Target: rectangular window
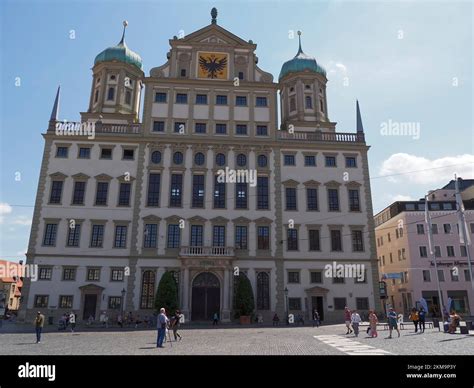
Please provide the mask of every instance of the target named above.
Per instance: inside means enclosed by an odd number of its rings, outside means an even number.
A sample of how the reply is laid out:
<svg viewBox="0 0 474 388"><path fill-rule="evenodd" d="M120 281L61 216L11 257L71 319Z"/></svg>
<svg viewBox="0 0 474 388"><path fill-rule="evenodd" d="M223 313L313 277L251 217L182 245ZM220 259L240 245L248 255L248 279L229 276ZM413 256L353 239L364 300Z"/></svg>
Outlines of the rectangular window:
<svg viewBox="0 0 474 388"><path fill-rule="evenodd" d="M451 281L456 282L460 281L459 280L459 276L455 270L450 270L451 280Z"/></svg>
<svg viewBox="0 0 474 388"><path fill-rule="evenodd" d="M295 166L295 155L284 154L284 165L287 166Z"/></svg>
<svg viewBox="0 0 474 388"><path fill-rule="evenodd" d="M305 161L305 166L316 166L316 156L314 155L305 155L304 159Z"/></svg>
<svg viewBox="0 0 474 388"><path fill-rule="evenodd" d="M311 271L310 274L310 279L311 283L314 283L319 284L323 283L322 278L322 272L320 271Z"/></svg>
<svg viewBox="0 0 474 388"><path fill-rule="evenodd" d="M247 183L241 182L235 184L236 199L235 208L238 209L247 209L248 205L247 204L248 191L248 187Z"/></svg>
<svg viewBox="0 0 474 388"><path fill-rule="evenodd" d="M347 157L345 158L346 164L346 168L356 168L357 166L356 161L356 157Z"/></svg>
<svg viewBox="0 0 474 388"><path fill-rule="evenodd" d="M339 202L338 189L328 189L328 210L331 211L339 211Z"/></svg>
<svg viewBox="0 0 474 388"><path fill-rule="evenodd" d="M238 124L237 126L236 124L236 134L239 135L247 135L247 125L242 124Z"/></svg>
<svg viewBox="0 0 474 388"><path fill-rule="evenodd" d="M155 98L154 102L157 103L166 103L167 101L167 94L163 92L156 92L155 94Z"/></svg>
<svg viewBox="0 0 474 388"><path fill-rule="evenodd" d="M204 200L205 180L205 176L203 175L193 175L192 198L192 207L197 208L204 208Z"/></svg>
<svg viewBox="0 0 474 388"><path fill-rule="evenodd" d="M260 176L258 177L257 178L257 209L269 209L269 188L268 177Z"/></svg>
<svg viewBox="0 0 474 388"><path fill-rule="evenodd" d="M38 276L39 280L51 280L52 278L52 268L48 267L40 267Z"/></svg>
<svg viewBox="0 0 474 388"><path fill-rule="evenodd" d="M218 181L218 177L216 174L215 178L214 191L214 208L221 209L226 207L226 186L225 182L220 182Z"/></svg>
<svg viewBox="0 0 474 388"><path fill-rule="evenodd" d="M206 123L196 123L195 126L195 133L202 133L200 134L206 133Z"/></svg>
<svg viewBox="0 0 474 388"><path fill-rule="evenodd" d="M347 305L346 300L346 298L334 298L334 309L337 310L344 310Z"/></svg>
<svg viewBox="0 0 474 388"><path fill-rule="evenodd" d="M46 224L45 229L43 244L45 246L55 246L56 242L57 230L57 224Z"/></svg>
<svg viewBox="0 0 474 388"><path fill-rule="evenodd" d="M431 277L430 270L424 270L422 271L423 277L423 281L426 282L431 282Z"/></svg>
<svg viewBox="0 0 474 388"><path fill-rule="evenodd" d="M64 147L61 146L57 147L56 157L59 158L67 158L68 156L68 147Z"/></svg>
<svg viewBox="0 0 474 388"><path fill-rule="evenodd" d="M108 308L112 310L120 310L121 308L121 302L122 298L118 296L110 296L108 300Z"/></svg>
<svg viewBox="0 0 474 388"><path fill-rule="evenodd" d="M440 282L444 282L445 280L444 274L444 270L440 269L438 269L438 274L439 280Z"/></svg>
<svg viewBox="0 0 474 388"><path fill-rule="evenodd" d="M81 181L78 181L74 182L74 187L72 204L75 205L83 205L84 203L85 192L86 182Z"/></svg>
<svg viewBox="0 0 474 388"><path fill-rule="evenodd" d="M259 107L266 107L267 105L267 98L265 97L256 97L256 106Z"/></svg>
<svg viewBox="0 0 474 388"><path fill-rule="evenodd" d="M130 206L131 187L131 183L120 183L119 192L119 200L118 205L121 206Z"/></svg>
<svg viewBox="0 0 474 388"><path fill-rule="evenodd" d="M424 225L422 224L417 224L416 226L417 230L417 234L419 235L423 235L424 233Z"/></svg>
<svg viewBox="0 0 474 388"><path fill-rule="evenodd" d="M313 230L309 230L309 250L312 251L320 251L320 231L316 229L311 229Z"/></svg>
<svg viewBox="0 0 474 388"><path fill-rule="evenodd" d="M307 204L307 210L310 211L318 211L318 192L316 188L307 188L306 190Z"/></svg>
<svg viewBox="0 0 474 388"><path fill-rule="evenodd" d="M34 304L36 308L47 308L48 306L49 296L47 295L35 295L35 297Z"/></svg>
<svg viewBox="0 0 474 388"><path fill-rule="evenodd" d="M87 281L99 281L100 279L100 268L88 268L87 271Z"/></svg>
<svg viewBox="0 0 474 388"><path fill-rule="evenodd" d="M301 298L288 298L289 311L290 310L301 310Z"/></svg>
<svg viewBox="0 0 474 388"><path fill-rule="evenodd" d="M447 246L447 256L450 257L454 257L455 255L454 246Z"/></svg>
<svg viewBox="0 0 474 388"><path fill-rule="evenodd" d="M109 184L108 182L98 182L97 184L97 188L95 205L107 205L108 190Z"/></svg>
<svg viewBox="0 0 474 388"><path fill-rule="evenodd" d="M195 247L199 247L203 246L203 226L201 225L192 225L191 228L191 233L190 246Z"/></svg>
<svg viewBox="0 0 474 388"><path fill-rule="evenodd" d="M111 281L123 281L124 279L124 269L120 268L115 268L111 270Z"/></svg>
<svg viewBox="0 0 474 388"><path fill-rule="evenodd" d="M297 251L298 249L298 230L289 228L287 231L287 250L290 251Z"/></svg>
<svg viewBox="0 0 474 388"><path fill-rule="evenodd" d="M247 226L236 226L235 229L235 241L236 249L241 249L245 250L248 249L248 230Z"/></svg>
<svg viewBox="0 0 474 388"><path fill-rule="evenodd" d="M296 271L288 271L288 283L300 283L300 272Z"/></svg>
<svg viewBox="0 0 474 388"><path fill-rule="evenodd" d="M165 128L165 122L163 121L153 121L153 132L164 132Z"/></svg>
<svg viewBox="0 0 474 388"><path fill-rule="evenodd" d="M196 104L200 104L207 105L207 95L205 94L197 94L196 97Z"/></svg>
<svg viewBox="0 0 474 388"><path fill-rule="evenodd" d="M110 148L102 148L101 151L101 159L112 159L112 149Z"/></svg>
<svg viewBox="0 0 474 388"><path fill-rule="evenodd" d="M342 277L333 277L332 280L333 284L344 284L345 282L345 278L341 276Z"/></svg>
<svg viewBox="0 0 474 388"><path fill-rule="evenodd" d="M93 247L97 247L101 248L103 245L104 230L105 226L103 225L93 225L92 227L91 240L90 246Z"/></svg>
<svg viewBox="0 0 474 388"><path fill-rule="evenodd" d="M434 234L438 234L438 225L436 224L432 224L432 233Z"/></svg>
<svg viewBox="0 0 474 388"><path fill-rule="evenodd" d="M216 95L216 105L226 105L228 104L227 100L227 96L225 95Z"/></svg>
<svg viewBox="0 0 474 388"><path fill-rule="evenodd" d="M356 212L360 211L360 207L359 190L355 189L350 189L348 190L349 200L349 210L352 211L356 211Z"/></svg>
<svg viewBox="0 0 474 388"><path fill-rule="evenodd" d="M180 174L172 174L171 178L170 197L170 207L181 207L182 203L182 180L183 176Z"/></svg>
<svg viewBox="0 0 474 388"><path fill-rule="evenodd" d="M369 299L365 297L361 297L363 298L356 298L356 309L360 311L367 310L369 310Z"/></svg>
<svg viewBox="0 0 474 388"><path fill-rule="evenodd" d="M72 228L68 226L67 246L70 247L79 247L80 239L81 224L74 224L74 227Z"/></svg>
<svg viewBox="0 0 474 388"><path fill-rule="evenodd" d="M145 225L144 234L144 248L156 248L157 246L157 240L158 224L147 224Z"/></svg>
<svg viewBox="0 0 474 388"><path fill-rule="evenodd" d="M220 124L216 124L216 134L227 134L227 126L226 124L218 123Z"/></svg>
<svg viewBox="0 0 474 388"><path fill-rule="evenodd" d="M364 250L363 238L363 234L361 230L353 230L352 233L352 241L353 251L356 252L363 252Z"/></svg>
<svg viewBox="0 0 474 388"><path fill-rule="evenodd" d="M326 167L336 167L336 157L334 156L326 156L325 159L325 163Z"/></svg>
<svg viewBox="0 0 474 388"><path fill-rule="evenodd" d="M67 309L71 309L73 305L73 296L71 295L61 295L59 298L59 308Z"/></svg>
<svg viewBox="0 0 474 388"><path fill-rule="evenodd" d="M185 122L175 122L174 125L174 133L184 133L185 129Z"/></svg>
<svg viewBox="0 0 474 388"><path fill-rule="evenodd" d="M247 97L245 96L236 96L236 106L247 106Z"/></svg>
<svg viewBox="0 0 474 388"><path fill-rule="evenodd" d="M469 269L465 269L464 272L465 281L468 282L472 281L471 280L471 275Z"/></svg>
<svg viewBox="0 0 474 388"><path fill-rule="evenodd" d="M446 234L450 234L452 229L451 226L451 224L443 224L444 233Z"/></svg>
<svg viewBox="0 0 474 388"><path fill-rule="evenodd" d="M463 245L460 246L460 251L461 257L467 257L467 251L465 246Z"/></svg>
<svg viewBox="0 0 474 388"><path fill-rule="evenodd" d="M286 210L297 210L297 193L296 188L290 187L286 187L285 190L286 206Z"/></svg>
<svg viewBox="0 0 474 388"><path fill-rule="evenodd" d="M213 226L213 246L216 247L224 247L225 245L225 226L218 225L214 225L216 226Z"/></svg>
<svg viewBox="0 0 474 388"><path fill-rule="evenodd" d="M176 103L179 104L187 104L187 94L177 93L176 96Z"/></svg>
<svg viewBox="0 0 474 388"><path fill-rule="evenodd" d="M147 202L147 206L159 206L160 194L160 181L161 175L157 173L149 173L148 189Z"/></svg>
<svg viewBox="0 0 474 388"><path fill-rule="evenodd" d="M132 149L124 149L123 152L123 160L134 160L134 150Z"/></svg>
<svg viewBox="0 0 474 388"><path fill-rule="evenodd" d="M429 255L427 255L427 250L426 246L420 246L419 249L420 257L425 258Z"/></svg>
<svg viewBox="0 0 474 388"><path fill-rule="evenodd" d="M441 250L440 246L435 246L435 257L440 258L441 256Z"/></svg>
<svg viewBox="0 0 474 388"><path fill-rule="evenodd" d="M178 224L169 224L168 227L168 231L167 248L179 248L180 244L180 229Z"/></svg>
<svg viewBox="0 0 474 388"><path fill-rule="evenodd" d="M90 153L91 149L86 147L80 147L79 150L78 158L83 159L89 159L90 157Z"/></svg>
<svg viewBox="0 0 474 388"><path fill-rule="evenodd" d="M63 271L63 275L62 280L67 281L74 281L76 276L76 269L74 268L64 268Z"/></svg>
<svg viewBox="0 0 474 388"><path fill-rule="evenodd" d="M52 183L50 197L49 203L52 204L60 204L61 202L61 198L63 185L63 181L52 181Z"/></svg>
<svg viewBox="0 0 474 388"><path fill-rule="evenodd" d="M117 225L115 228L114 247L117 248L126 248L127 232L127 226L125 225Z"/></svg>
<svg viewBox="0 0 474 388"><path fill-rule="evenodd" d="M332 230L330 231L331 241L331 250L334 251L342 251L342 240L341 231L339 230Z"/></svg>
<svg viewBox="0 0 474 388"><path fill-rule="evenodd" d="M268 129L266 125L257 125L256 130L256 135L259 136L267 136L268 134Z"/></svg>
<svg viewBox="0 0 474 388"><path fill-rule="evenodd" d="M269 227L267 226L259 226L257 229L257 242L258 248L256 249L262 250L266 250L270 249L269 231Z"/></svg>

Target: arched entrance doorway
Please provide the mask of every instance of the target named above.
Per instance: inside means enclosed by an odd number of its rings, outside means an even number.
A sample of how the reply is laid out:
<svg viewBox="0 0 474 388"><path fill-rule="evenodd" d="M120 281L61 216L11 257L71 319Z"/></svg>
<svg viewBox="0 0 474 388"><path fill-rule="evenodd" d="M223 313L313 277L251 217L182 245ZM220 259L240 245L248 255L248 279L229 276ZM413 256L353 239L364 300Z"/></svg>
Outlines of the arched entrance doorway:
<svg viewBox="0 0 474 388"><path fill-rule="evenodd" d="M220 316L220 283L218 278L213 274L209 272L203 272L195 277L192 284L192 321L208 321L212 320L213 314L217 312Z"/></svg>

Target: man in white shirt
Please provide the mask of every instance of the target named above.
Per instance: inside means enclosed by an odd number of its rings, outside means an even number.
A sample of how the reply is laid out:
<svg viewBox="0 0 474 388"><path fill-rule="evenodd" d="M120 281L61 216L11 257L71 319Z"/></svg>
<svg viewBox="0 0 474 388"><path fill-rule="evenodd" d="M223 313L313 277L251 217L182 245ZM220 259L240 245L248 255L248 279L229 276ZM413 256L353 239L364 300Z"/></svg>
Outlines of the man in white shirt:
<svg viewBox="0 0 474 388"><path fill-rule="evenodd" d="M361 317L360 316L355 309L354 311L353 309L351 316L351 323L354 331L355 337L358 337L359 333L359 325L361 321Z"/></svg>

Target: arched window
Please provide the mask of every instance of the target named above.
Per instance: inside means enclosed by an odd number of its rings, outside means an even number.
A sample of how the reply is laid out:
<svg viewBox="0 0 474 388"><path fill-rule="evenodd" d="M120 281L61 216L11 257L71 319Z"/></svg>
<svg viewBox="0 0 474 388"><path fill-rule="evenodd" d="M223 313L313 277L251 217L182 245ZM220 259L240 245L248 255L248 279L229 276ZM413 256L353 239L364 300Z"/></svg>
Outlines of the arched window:
<svg viewBox="0 0 474 388"><path fill-rule="evenodd" d="M220 153L219 152L216 156L216 163L218 166L222 166L225 165L226 161L226 156L224 154Z"/></svg>
<svg viewBox="0 0 474 388"><path fill-rule="evenodd" d="M132 104L131 103L131 92L127 90L125 96L125 103L128 105Z"/></svg>
<svg viewBox="0 0 474 388"><path fill-rule="evenodd" d="M183 155L182 153L178 151L179 152L175 152L173 156L173 162L178 165L182 164L183 162Z"/></svg>
<svg viewBox="0 0 474 388"><path fill-rule="evenodd" d="M95 92L94 102L95 104L98 100L99 92L98 88Z"/></svg>
<svg viewBox="0 0 474 388"><path fill-rule="evenodd" d="M205 162L205 157L203 153L199 152L195 154L195 164L200 166L204 164Z"/></svg>
<svg viewBox="0 0 474 388"><path fill-rule="evenodd" d="M311 109L313 108L312 103L312 98L310 96L306 96L305 99L305 105L306 109Z"/></svg>
<svg viewBox="0 0 474 388"><path fill-rule="evenodd" d="M240 154L238 155L237 156L237 165L240 167L242 167L246 165L247 161L246 155L244 154Z"/></svg>
<svg viewBox="0 0 474 388"><path fill-rule="evenodd" d="M159 151L154 151L151 155L151 159L152 163L157 164L159 164L161 161L161 152Z"/></svg>
<svg viewBox="0 0 474 388"><path fill-rule="evenodd" d="M290 99L290 111L295 111L296 109L296 101L294 97L293 97L291 98Z"/></svg>
<svg viewBox="0 0 474 388"><path fill-rule="evenodd" d="M107 100L114 100L115 91L114 87L110 87L108 90Z"/></svg>
<svg viewBox="0 0 474 388"><path fill-rule="evenodd" d="M141 289L140 308L142 309L152 309L154 303L155 281L155 271L148 270L143 272L142 277L142 285Z"/></svg>
<svg viewBox="0 0 474 388"><path fill-rule="evenodd" d="M258 166L263 168L267 166L267 159L266 155L262 155L264 154L258 156Z"/></svg>
<svg viewBox="0 0 474 388"><path fill-rule="evenodd" d="M268 273L264 272L259 272L257 276L257 310L270 310L270 304L269 281L269 277Z"/></svg>

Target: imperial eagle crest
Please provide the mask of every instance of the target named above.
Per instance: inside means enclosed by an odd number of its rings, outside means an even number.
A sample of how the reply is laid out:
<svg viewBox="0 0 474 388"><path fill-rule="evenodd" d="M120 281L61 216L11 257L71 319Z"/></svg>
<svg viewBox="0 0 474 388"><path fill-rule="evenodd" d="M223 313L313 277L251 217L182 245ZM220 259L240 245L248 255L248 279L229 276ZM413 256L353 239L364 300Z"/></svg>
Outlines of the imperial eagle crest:
<svg viewBox="0 0 474 388"><path fill-rule="evenodd" d="M221 78L223 73L226 68L227 64L227 57L223 55L220 59L217 55L210 55L206 56L199 56L199 64L201 71L207 75L207 78Z"/></svg>

